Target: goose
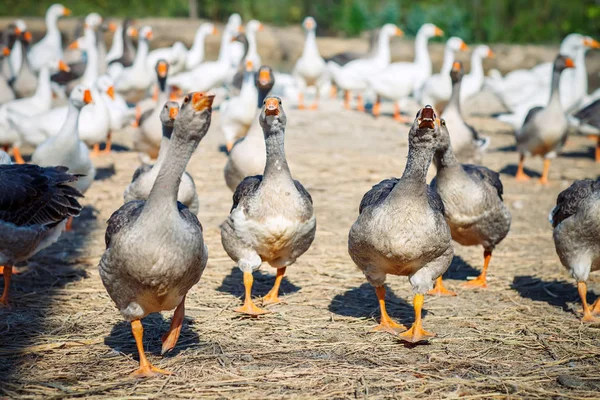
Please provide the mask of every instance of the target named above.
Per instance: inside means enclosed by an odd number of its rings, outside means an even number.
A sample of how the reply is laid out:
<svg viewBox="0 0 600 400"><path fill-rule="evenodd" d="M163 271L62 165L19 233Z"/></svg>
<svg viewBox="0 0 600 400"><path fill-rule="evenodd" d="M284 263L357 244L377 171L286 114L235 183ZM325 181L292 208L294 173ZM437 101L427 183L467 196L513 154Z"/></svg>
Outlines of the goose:
<svg viewBox="0 0 600 400"><path fill-rule="evenodd" d="M258 53L256 36L257 32L265 30L263 24L256 20L250 20L246 25L245 33L248 41L248 49L246 53L243 57L244 61L249 61L256 67L261 66L261 58ZM237 63L235 66L237 67Z"/></svg>
<svg viewBox="0 0 600 400"><path fill-rule="evenodd" d="M574 114L569 120L570 125L577 129L581 133L593 136L596 136L595 161L600 164L600 99L591 103Z"/></svg>
<svg viewBox="0 0 600 400"><path fill-rule="evenodd" d="M435 74L430 77L423 86L421 93L420 104L431 104L437 108L437 104L448 101L452 92L452 83L450 79L450 72L454 62L456 51L466 51L469 49L465 42L460 37L450 37L446 43L444 53L443 63L439 74Z"/></svg>
<svg viewBox="0 0 600 400"><path fill-rule="evenodd" d="M252 300L251 295L253 280L252 272L260 267L264 260L278 270L273 288L263 299L263 305L279 303L279 288L287 267L308 250L314 239L316 228L316 220L311 196L299 181L293 179L286 159L284 147L284 134L287 120L280 97L267 97L259 117L260 124L263 130L266 149L266 164L262 175L246 177L238 186L233 196L233 205L229 216L221 225L221 241L226 252L242 271L245 290L244 305L233 310L254 317L268 312L257 307Z"/></svg>
<svg viewBox="0 0 600 400"><path fill-rule="evenodd" d="M459 163L452 150L451 138L443 118L440 122L440 134L437 148L434 154L434 162L437 171L436 176L430 186L437 192L444 204L444 215L450 229L453 240L464 246L482 245L484 249L484 263L482 273L475 279L465 283L465 287L476 288L487 288L486 277L493 250L507 235L510 229L512 215L502 200L503 186L498 173L482 166ZM444 289L441 274L437 280L435 287L429 294L448 295L457 295Z"/></svg>
<svg viewBox="0 0 600 400"><path fill-rule="evenodd" d="M33 72L28 59L28 55L29 48L32 38L30 32L26 31L21 33L18 39L21 50L20 68L17 70L16 75L11 85L17 97L22 98L33 96L39 83L38 76Z"/></svg>
<svg viewBox="0 0 600 400"><path fill-rule="evenodd" d="M568 133L568 121L560 100L560 83L561 73L566 69L576 67L571 58L559 54L554 62L551 91L549 103L545 108L541 107L532 108L528 113L521 129L515 132L517 146L520 156L516 177L517 181L526 181L531 178L523 171L525 155L539 155L544 157L544 168L542 176L539 181L542 184L547 184L551 159L555 157L565 144Z"/></svg>
<svg viewBox="0 0 600 400"><path fill-rule="evenodd" d="M239 184L248 176L260 175L265 170L266 154L264 136L258 119L265 99L275 84L274 76L271 68L267 66L261 66L255 77L254 85L256 85L258 98L258 105L251 125L246 136L236 141L233 146L229 151L228 158L224 171L225 180L228 187L234 192Z"/></svg>
<svg viewBox="0 0 600 400"><path fill-rule="evenodd" d="M149 41L153 38L152 28L148 26L144 26L139 30L138 45L138 50L134 62L131 66L124 69L115 80L115 90L124 96L128 100L135 102L143 98L153 82L152 74L146 69L146 63L149 47Z"/></svg>
<svg viewBox="0 0 600 400"><path fill-rule="evenodd" d="M5 75L0 75L0 105L15 100L15 94L12 88L4 76ZM2 50L0 54L0 65L3 65L11 61L8 58L10 54L10 49L5 45L0 46Z"/></svg>
<svg viewBox="0 0 600 400"><path fill-rule="evenodd" d="M185 70L188 71L192 70L198 66L205 61L205 40L207 36L212 35L216 35L219 33L213 23L203 23L197 30L195 34L193 43L187 53L186 61L185 66Z"/></svg>
<svg viewBox="0 0 600 400"><path fill-rule="evenodd" d="M123 97L114 91L114 86L112 78L107 74L104 75L111 82L111 86L105 92L101 92L101 95L108 109L110 124L110 128L105 147L104 153L107 154L111 152L112 144L112 132L121 130L132 123L135 119L136 113L135 109L129 107Z"/></svg>
<svg viewBox="0 0 600 400"><path fill-rule="evenodd" d="M186 61L188 50L182 42L176 41L171 47L155 49L149 53L146 61L146 65L149 70L151 70L155 67L158 60L163 59L169 63L169 75L173 75L184 71L186 67Z"/></svg>
<svg viewBox="0 0 600 400"><path fill-rule="evenodd" d="M58 134L49 138L37 147L33 154L31 159L32 163L42 166L48 166L61 165L67 167L71 173L81 176L73 185L78 191L84 194L91 185L95 176L95 169L90 159L89 151L86 145L79 139L78 122L82 108L87 104L92 102L91 92L82 85L79 85L74 88L69 97L68 115L61 128ZM72 219L70 219L67 224L66 229L70 231Z"/></svg>
<svg viewBox="0 0 600 400"><path fill-rule="evenodd" d="M163 131L160 119L160 115L165 104L168 99L167 86L167 80L169 65L165 60L159 60L156 64L155 71L159 85L159 91L158 100L153 108L149 109L142 114L139 120L137 129L134 135L134 142L133 146L135 150L148 154L152 158L157 158L163 137Z"/></svg>
<svg viewBox="0 0 600 400"><path fill-rule="evenodd" d="M180 181L190 158L210 127L213 96L197 92L186 95L176 120L169 150L147 200L129 202L120 207L109 219L105 237L106 249L99 263L100 276L108 293L125 320L130 322L139 353L140 362L139 367L132 375L138 377L145 377L157 374L171 374L150 364L144 352L142 319L151 313L175 309L170 329L162 338L162 354L172 350L176 345L182 326L185 313L185 298L188 291L199 281L207 263L208 251L203 239L203 229L196 216L176 200Z"/></svg>
<svg viewBox="0 0 600 400"><path fill-rule="evenodd" d="M179 111L179 103L172 101L167 101L161 110L160 117L163 133L158 159L154 165L143 165L136 170L130 183L125 190L124 195L125 203L136 200L147 200L149 195L162 167L166 163L165 158L168 151L176 117ZM197 214L199 209L199 202L195 184L191 176L186 171L182 177L178 193L177 200L188 208L193 214Z"/></svg>
<svg viewBox="0 0 600 400"><path fill-rule="evenodd" d="M381 310L381 322L374 330L397 334L406 328L389 318L385 306L385 280L387 274L407 276L415 294L414 303L415 320L412 327L398 336L403 340L415 343L436 336L422 328L421 311L425 293L431 289L435 280L447 270L453 258L453 250L450 230L444 218L444 205L440 197L426 182L426 175L436 149L436 143L440 134L436 114L431 106L427 106L418 112L409 132L409 152L405 170L401 178L385 179L365 194L360 204L358 218L349 231L348 250L353 261L364 274L371 285L375 287Z"/></svg>
<svg viewBox="0 0 600 400"><path fill-rule="evenodd" d="M453 149L459 159L472 159L479 161L482 154L489 144L489 138L482 138L475 129L464 121L461 111L461 98L463 75L463 67L461 62L454 62L449 75L452 83L452 94L450 99L441 116L444 119L449 131Z"/></svg>
<svg viewBox="0 0 600 400"><path fill-rule="evenodd" d="M379 74L390 64L390 48L389 44L391 36L402 36L403 32L395 24L385 24L381 29L379 37L376 56L366 59L358 59L350 62L341 67L333 61L327 62L327 67L334 81L341 89L345 91L344 100L344 108L350 109L350 91L365 91L368 87L368 81L369 77ZM361 94L357 98L357 111L364 111L364 107Z"/></svg>
<svg viewBox="0 0 600 400"><path fill-rule="evenodd" d="M428 50L428 42L430 38L444 35L443 31L433 24L428 23L421 26L415 38L415 59L413 63L403 62L391 64L382 70L375 74L369 74L367 79L370 87L374 90L377 95L377 99L373 109L375 116L379 115L380 109L381 97L386 98L394 101L394 119L400 122L409 122L401 116L399 107L397 102L413 93L418 98L421 89L431 75L432 71L432 65Z"/></svg>
<svg viewBox="0 0 600 400"><path fill-rule="evenodd" d="M600 270L600 245L597 239L600 234L600 180L593 180L587 179L577 181L558 195L556 205L550 213L549 219L553 229L553 238L556 251L563 266L568 269L570 273L576 281L583 308L582 322L596 323L600 320L594 316L600 315L600 297L592 306L588 305L586 297L587 293L587 282L590 272Z"/></svg>
<svg viewBox="0 0 600 400"><path fill-rule="evenodd" d="M306 87L314 86L317 90L314 102L310 108L315 110L318 106L319 90L319 85L321 80L327 77L327 67L324 60L321 56L315 39L317 24L313 17L306 17L303 22L302 25L306 32L306 37L304 45L303 53L296 63L292 74L299 79L300 85L300 92L298 96L298 109L304 109L304 91Z"/></svg>
<svg viewBox="0 0 600 400"><path fill-rule="evenodd" d="M241 44L233 42L227 46L227 58L230 63L230 67L236 67L239 63L243 61L244 54L244 50ZM229 18L225 29L229 28L232 35L243 32L244 30L241 17L238 13L232 13Z"/></svg>
<svg viewBox="0 0 600 400"><path fill-rule="evenodd" d="M111 47L106 57L106 60L109 65L112 63L121 65L124 67L129 67L132 65L136 55L136 51L131 40L132 37L137 37L138 33L136 29L132 25L133 21L129 19L125 19L122 24L118 24L114 33Z"/></svg>
<svg viewBox="0 0 600 400"><path fill-rule="evenodd" d="M232 70L237 67L237 64L233 65L231 60L230 49L234 35L240 30L241 22L232 16L224 29L221 41L221 45L218 58L216 61L202 63L192 70L178 74L170 78L169 84L182 90L195 89L193 90L205 91L222 85L228 76L233 72Z"/></svg>
<svg viewBox="0 0 600 400"><path fill-rule="evenodd" d="M28 59L33 70L37 72L48 62L56 58L62 58L63 53L62 49L61 34L57 26L58 17L71 15L71 11L60 4L52 4L47 10L45 18L46 29L47 29L45 36L37 43L33 45L28 53Z"/></svg>
<svg viewBox="0 0 600 400"><path fill-rule="evenodd" d="M7 306L9 298L9 289L12 273L12 268L16 263L27 260L43 249L56 242L65 228L68 219L79 215L82 208L78 201L82 194L72 186L78 180L78 176L68 173L66 167L42 167L35 165L6 165L0 165L0 265L3 266L4 290L0 299L0 304ZM6 160L6 153L2 153L0 159Z"/></svg>
<svg viewBox="0 0 600 400"><path fill-rule="evenodd" d="M109 23L105 21L96 29L96 46L98 54L98 74L101 75L105 74L107 71L107 51L105 39L105 34L108 32L115 32L117 28L115 23Z"/></svg>
<svg viewBox="0 0 600 400"><path fill-rule="evenodd" d="M239 96L231 98L223 102L220 107L221 123L221 129L225 137L227 150L231 150L235 140L245 136L252 123L255 116L255 107L257 95L257 89L255 85L254 78L253 65L251 61L246 61L246 71L244 75L244 79Z"/></svg>
<svg viewBox="0 0 600 400"><path fill-rule="evenodd" d="M11 37L6 38L4 43L10 50L10 56L3 64L1 70L5 78L9 81L13 81L17 76L21 68L22 59L26 52L23 49L22 41L26 35L29 44L31 41L31 33L27 32L27 27L25 23L22 19L17 19L13 24L9 25L8 30L4 32Z"/></svg>
<svg viewBox="0 0 600 400"><path fill-rule="evenodd" d="M495 55L488 45L478 45L472 53L470 62L471 68L470 72L463 77L460 99L463 103L474 95L480 92L484 82L483 58L494 58Z"/></svg>
<svg viewBox="0 0 600 400"><path fill-rule="evenodd" d="M244 80L244 76L246 72L246 63L242 61L237 67L236 71L231 80L231 84L229 90L230 95L238 94L241 89ZM244 56L246 55L249 47L248 40L245 33L239 33L232 38L232 41L234 41L242 43L245 51Z"/></svg>
<svg viewBox="0 0 600 400"><path fill-rule="evenodd" d="M2 150L0 150L0 165L8 165L12 163L12 161L10 157L7 153Z"/></svg>

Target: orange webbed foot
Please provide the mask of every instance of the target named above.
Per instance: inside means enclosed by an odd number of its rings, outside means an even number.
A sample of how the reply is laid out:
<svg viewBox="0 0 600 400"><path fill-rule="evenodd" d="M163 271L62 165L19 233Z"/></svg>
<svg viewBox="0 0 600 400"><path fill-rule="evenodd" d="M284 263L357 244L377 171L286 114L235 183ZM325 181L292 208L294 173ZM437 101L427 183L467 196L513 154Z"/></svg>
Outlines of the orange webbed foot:
<svg viewBox="0 0 600 400"><path fill-rule="evenodd" d="M263 297L262 302L263 306L267 305L276 304L282 303L282 301L275 292L275 294L274 294L270 292L265 296Z"/></svg>
<svg viewBox="0 0 600 400"><path fill-rule="evenodd" d="M150 364L141 367L130 375L136 378L147 378L159 375L172 375L171 371L161 369L154 366Z"/></svg>
<svg viewBox="0 0 600 400"><path fill-rule="evenodd" d="M464 288L481 288L483 289L488 287L487 284L486 277L482 277L481 275L475 279L463 283Z"/></svg>
<svg viewBox="0 0 600 400"><path fill-rule="evenodd" d="M412 343L416 343L428 340L436 336L435 333L429 332L425 330L420 325L414 324L411 328L405 332L399 334L399 339Z"/></svg>
<svg viewBox="0 0 600 400"><path fill-rule="evenodd" d="M373 328L373 332L386 332L395 335L399 334L407 329L404 325L398 323L391 319L387 320L382 319L381 323Z"/></svg>

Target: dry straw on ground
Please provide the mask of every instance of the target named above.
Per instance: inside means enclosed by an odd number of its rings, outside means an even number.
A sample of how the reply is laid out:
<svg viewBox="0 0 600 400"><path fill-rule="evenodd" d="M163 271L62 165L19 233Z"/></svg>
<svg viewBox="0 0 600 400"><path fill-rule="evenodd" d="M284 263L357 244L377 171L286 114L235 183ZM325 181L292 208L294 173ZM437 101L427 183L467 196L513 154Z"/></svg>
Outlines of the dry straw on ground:
<svg viewBox="0 0 600 400"><path fill-rule="evenodd" d="M122 192L138 162L135 154L118 147L112 155L96 160L100 176L83 201L87 210L57 244L32 259L13 280L13 308L0 311L0 396L23 399L94 398L231 398L242 399L293 398L559 398L600 398L600 328L579 323L579 302L574 284L555 256L547 215L557 196L574 179L599 176L600 167L592 161L592 142L582 137L570 139L564 155L552 165L549 187L517 183L512 177L517 159L512 138L502 126L487 117L469 119L493 141L484 165L503 171L505 198L515 218L510 235L495 251L489 274L489 289L481 291L461 290L460 283L478 274L482 261L482 249L456 246L456 257L448 273L447 286L459 292L459 298L426 298L424 325L439 335L427 345L407 346L391 335L370 332L379 315L375 293L347 256L347 233L356 216L361 195L382 178L401 175L406 157L406 129L386 116L374 121L370 116L341 110L339 102L328 102L317 112L288 110L287 151L294 176L306 185L314 199L319 229L313 247L289 270L282 286L284 304L270 307L273 313L258 319L243 318L231 311L243 293L241 274L221 248L218 224L227 216L232 198L221 176L226 157L217 149L221 140L218 112L208 135L188 168L197 182L201 203L200 215L211 257L202 281L188 294L185 324L177 348L165 357L160 357L160 335L168 328L170 314L154 315L144 319L145 343L151 362L175 372L172 376L135 381L127 376L137 366L137 355L130 328L121 318L99 280L96 266L104 248L105 221L122 202ZM388 312L407 326L413 319L410 288L405 278L388 278ZM266 295L273 281L273 271L266 265L256 276L254 296ZM591 275L589 290L600 292L600 274ZM130 131L116 135L117 144L130 145ZM529 169L541 171L540 159L528 161Z"/></svg>

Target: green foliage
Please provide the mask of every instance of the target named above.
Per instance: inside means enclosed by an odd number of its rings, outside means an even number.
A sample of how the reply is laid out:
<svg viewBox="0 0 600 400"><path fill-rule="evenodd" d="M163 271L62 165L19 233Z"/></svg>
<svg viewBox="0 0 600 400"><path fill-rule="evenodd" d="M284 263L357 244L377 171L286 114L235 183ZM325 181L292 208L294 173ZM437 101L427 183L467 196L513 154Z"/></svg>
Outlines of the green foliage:
<svg viewBox="0 0 600 400"><path fill-rule="evenodd" d="M196 1L201 18L223 21L233 12L238 12L244 20L254 18L264 22L279 25L297 24L307 15L312 15L318 22L320 34L338 34L354 36L365 30L376 28L386 23L396 23L411 37L424 22L433 22L446 32L446 36L458 36L469 42L497 42L532 43L559 42L567 33L578 32L596 37L600 37L600 5L597 0L427 0L416 1L402 0L165 0L159 1L137 0L64 0L63 4L73 10L74 15L84 16L93 10L107 16L126 17L183 17L188 15L189 1ZM43 16L46 8L57 0L0 0L0 16Z"/></svg>

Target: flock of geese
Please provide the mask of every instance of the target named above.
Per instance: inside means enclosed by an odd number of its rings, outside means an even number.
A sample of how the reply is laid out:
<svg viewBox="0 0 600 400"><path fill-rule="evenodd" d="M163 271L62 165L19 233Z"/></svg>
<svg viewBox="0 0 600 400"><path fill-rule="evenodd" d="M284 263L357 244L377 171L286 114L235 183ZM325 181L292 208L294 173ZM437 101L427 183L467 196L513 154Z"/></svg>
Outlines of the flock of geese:
<svg viewBox="0 0 600 400"><path fill-rule="evenodd" d="M70 11L56 3L46 13L47 35L34 45L23 21L17 20L3 34L0 85L0 145L13 153L15 165L5 151L0 151L0 262L3 267L4 289L0 302L7 306L13 266L54 243L82 209L79 200L94 181L95 172L91 157L101 155L100 144L105 141L109 152L111 132L135 124L134 146L143 161L124 192L124 204L111 215L106 231L106 248L99 265L101 280L124 318L130 322L141 360L135 376L171 373L152 366L144 354L142 319L151 313L175 309L170 329L162 338L163 354L176 346L184 318L186 293L200 280L209 256L198 217L199 202L193 178L186 171L187 164L210 127L213 108L218 105L228 156L224 173L227 186L234 192L230 215L221 225L222 247L242 271L246 297L236 312L256 316L269 312L252 301L253 272L266 262L278 270L272 290L262 300L262 307L279 302L279 287L287 268L309 249L315 237L316 223L311 195L299 181L293 179L283 146L287 121L282 98L305 109L305 95L314 96L310 108L317 108L320 93L342 89L346 108L356 94L356 109L364 111L365 98L373 97L373 115L380 115L383 98L395 102L395 119L404 120L398 105L409 96L424 104L410 123L408 160L402 177L382 180L364 195L348 239L348 254L375 288L382 313L378 329L395 334L406 341L416 343L435 336L422 328L421 311L425 294L456 295L443 286L442 277L453 259L453 240L465 246L482 246L484 259L482 274L465 285L475 288L487 288L486 276L493 250L508 235L512 217L502 198L503 188L499 173L482 166L462 162L481 158L490 141L462 120L461 103L480 92L484 84L482 59L494 55L487 45L474 48L469 75L453 55L469 47L458 37L448 39L441 73L433 75L426 42L444 33L432 23L423 25L416 36L414 63L390 63L390 38L403 32L391 23L380 28L374 49L369 55L341 54L327 61L321 57L315 38L316 21L308 16L303 23L306 34L304 49L291 74L277 73L261 62L255 35L264 28L258 21L249 21L243 30L239 15L233 14L224 28L218 60L204 60L204 39L217 31L211 23L201 24L189 51L182 43L150 51L151 27L134 28L130 20L110 25L94 12L86 17L81 36L68 47L83 50L85 58L66 65L56 20ZM560 152L574 123L585 132L599 134L599 103L580 86L585 76L585 49L600 46L595 40L576 34L567 36L554 63L495 77L489 82L516 114L528 108L514 135L521 158L516 179L529 180L522 167L525 156L540 155L546 159L540 183L547 184L550 160ZM600 268L600 181L581 180L560 194L550 215L558 257L576 280L583 305L583 322L598 322L600 300L589 306L586 301L586 281L590 272ZM384 284L387 274L407 276L413 288L415 320L410 330L394 321L386 312ZM25 164L19 149L24 143L35 147L30 164ZM429 186L425 178L432 162L438 172ZM113 45L107 52L103 34L114 31ZM64 106L51 108L61 95L67 99ZM436 110L441 102L448 102L440 116ZM137 50L131 43L137 37Z"/></svg>

